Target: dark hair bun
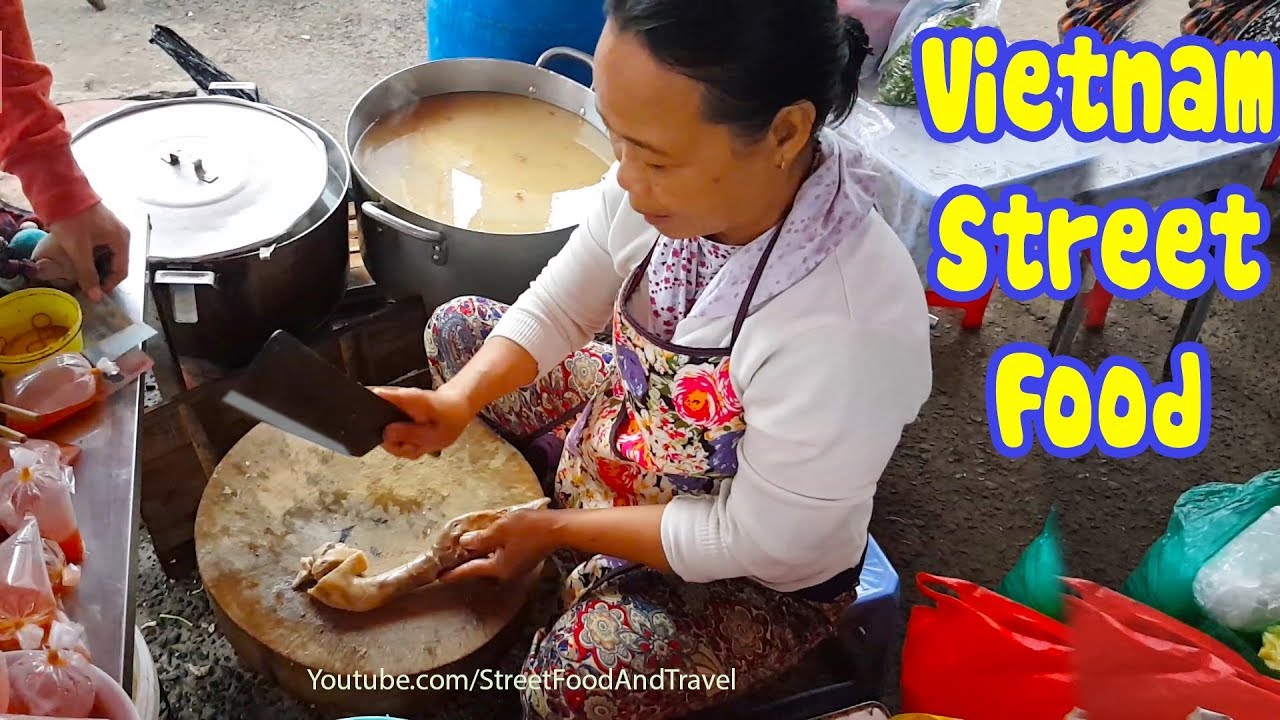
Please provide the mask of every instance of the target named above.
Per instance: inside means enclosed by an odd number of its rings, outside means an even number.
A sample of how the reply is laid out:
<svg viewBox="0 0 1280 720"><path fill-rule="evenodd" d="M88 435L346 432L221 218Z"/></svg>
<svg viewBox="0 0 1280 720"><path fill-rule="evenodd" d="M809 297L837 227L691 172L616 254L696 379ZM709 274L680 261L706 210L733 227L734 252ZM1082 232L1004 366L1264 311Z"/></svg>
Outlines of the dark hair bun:
<svg viewBox="0 0 1280 720"><path fill-rule="evenodd" d="M870 39L862 22L855 17L847 16L844 20L844 30L847 43L847 56L841 77L841 93L835 109L838 114L837 119L842 120L851 113L856 103L863 65L871 52Z"/></svg>
<svg viewBox="0 0 1280 720"><path fill-rule="evenodd" d="M707 119L732 126L743 135L758 135L768 130L781 108L808 100L817 110L815 133L825 121L842 122L855 106L862 66L870 52L868 35L860 20L840 16L836 0L605 0L605 12L618 31L635 34L661 63L702 84L706 91L704 107Z"/></svg>

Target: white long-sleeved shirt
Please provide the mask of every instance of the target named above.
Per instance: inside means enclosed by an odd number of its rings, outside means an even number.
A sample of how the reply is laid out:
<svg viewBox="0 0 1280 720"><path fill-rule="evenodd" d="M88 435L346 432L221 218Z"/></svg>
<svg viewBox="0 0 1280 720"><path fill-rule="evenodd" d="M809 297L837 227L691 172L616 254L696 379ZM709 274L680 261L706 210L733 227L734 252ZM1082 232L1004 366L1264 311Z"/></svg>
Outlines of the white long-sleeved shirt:
<svg viewBox="0 0 1280 720"><path fill-rule="evenodd" d="M664 509L661 532L664 551L675 573L690 583L746 577L783 592L814 586L857 564L865 547L876 486L901 437L903 426L914 421L931 391L932 376L928 312L919 275L908 252L880 215L873 212L858 236L847 240L809 275L748 316L730 358L730 376L742 404L747 428L738 446L738 473L723 483L718 496L677 496ZM516 341L536 358L540 372L546 372L608 325L614 300L629 273L642 262L658 233L633 209L611 173L601 187L598 200L564 246L505 315L490 335ZM734 317L687 319L678 324L672 342L685 346L715 348L728 345ZM648 317L648 286L644 278L630 300L635 317Z"/></svg>

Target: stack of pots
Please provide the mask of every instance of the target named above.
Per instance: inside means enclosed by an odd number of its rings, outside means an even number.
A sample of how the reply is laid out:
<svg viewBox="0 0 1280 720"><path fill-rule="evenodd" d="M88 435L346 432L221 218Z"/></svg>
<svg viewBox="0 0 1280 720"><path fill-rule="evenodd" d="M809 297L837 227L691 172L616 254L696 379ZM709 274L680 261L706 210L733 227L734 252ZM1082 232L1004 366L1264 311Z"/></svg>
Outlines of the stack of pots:
<svg viewBox="0 0 1280 720"><path fill-rule="evenodd" d="M131 104L89 123L76 132L71 146L78 162L103 200L131 229L133 245L145 245L151 293L171 348L178 354L205 359L232 369L250 361L274 331L285 330L303 337L323 327L345 293L349 263L348 216L351 165L341 145L314 123L283 109L231 97L203 96Z"/></svg>
<svg viewBox="0 0 1280 720"><path fill-rule="evenodd" d="M591 65L591 56L571 48L551 48L533 64L501 59L475 58L436 60L404 69L379 81L360 98L349 116L346 129L346 146L353 163L353 195L356 200L365 266L381 291L393 299L420 297L429 311L459 296L477 295L512 304L570 237L577 224L537 233L511 234L481 232L455 227L437 218L425 217L395 202L374 186L362 169L357 147L365 132L380 119L435 95L474 91L508 93L543 100L578 115L602 132L607 132L595 108L595 96L589 88L544 68L549 60L566 56Z"/></svg>

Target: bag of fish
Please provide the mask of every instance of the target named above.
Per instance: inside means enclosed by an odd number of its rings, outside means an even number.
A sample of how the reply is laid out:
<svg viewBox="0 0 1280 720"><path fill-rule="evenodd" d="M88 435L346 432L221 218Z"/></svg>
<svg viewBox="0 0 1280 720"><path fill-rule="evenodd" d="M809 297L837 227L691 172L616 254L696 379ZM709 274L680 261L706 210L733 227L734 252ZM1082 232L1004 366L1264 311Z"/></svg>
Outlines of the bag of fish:
<svg viewBox="0 0 1280 720"><path fill-rule="evenodd" d="M912 61L912 44L917 34L925 28L953 29L961 27L998 26L1000 0L911 0L901 12L880 65L875 100L882 104L892 106L913 106L917 103Z"/></svg>

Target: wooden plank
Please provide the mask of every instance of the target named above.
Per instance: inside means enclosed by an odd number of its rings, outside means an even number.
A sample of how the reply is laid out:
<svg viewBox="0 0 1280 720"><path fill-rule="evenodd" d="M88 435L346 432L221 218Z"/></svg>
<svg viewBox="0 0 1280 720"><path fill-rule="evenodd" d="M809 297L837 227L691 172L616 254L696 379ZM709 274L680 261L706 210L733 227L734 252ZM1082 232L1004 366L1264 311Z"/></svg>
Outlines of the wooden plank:
<svg viewBox="0 0 1280 720"><path fill-rule="evenodd" d="M182 577L195 568L195 560L192 529L196 510L208 478L204 467L189 437L186 424L182 420L181 405L172 403L154 407L144 415L142 423L140 515L149 532L162 569L169 577Z"/></svg>

